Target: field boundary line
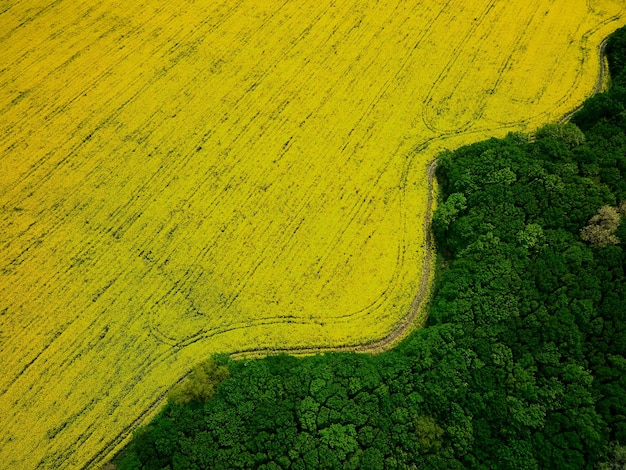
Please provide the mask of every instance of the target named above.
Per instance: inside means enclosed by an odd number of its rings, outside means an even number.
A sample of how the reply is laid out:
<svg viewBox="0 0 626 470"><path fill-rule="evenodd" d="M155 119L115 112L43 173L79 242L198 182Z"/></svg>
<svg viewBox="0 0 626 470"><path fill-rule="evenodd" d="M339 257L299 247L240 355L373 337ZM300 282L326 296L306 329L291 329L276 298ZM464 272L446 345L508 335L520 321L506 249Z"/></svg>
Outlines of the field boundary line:
<svg viewBox="0 0 626 470"><path fill-rule="evenodd" d="M598 94L603 91L603 87L607 74L606 51L606 47L609 37L606 37L600 44L598 50L600 66L600 69L596 84L592 93L588 99ZM582 103L580 106L569 112L561 118L558 122L560 124L564 124L570 121L574 114L581 110L584 106Z"/></svg>

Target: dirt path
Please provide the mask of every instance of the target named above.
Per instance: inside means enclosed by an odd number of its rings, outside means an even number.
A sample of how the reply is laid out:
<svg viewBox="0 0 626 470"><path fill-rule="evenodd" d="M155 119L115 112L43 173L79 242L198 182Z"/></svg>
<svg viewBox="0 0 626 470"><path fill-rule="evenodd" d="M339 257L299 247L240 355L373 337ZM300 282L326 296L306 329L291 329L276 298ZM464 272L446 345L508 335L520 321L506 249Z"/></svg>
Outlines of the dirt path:
<svg viewBox="0 0 626 470"><path fill-rule="evenodd" d="M592 97L601 92L608 72L607 69L607 65L605 59L605 51L607 42L609 38L607 37L601 42L598 50L600 63L600 69L597 81L593 92L590 97ZM568 113L559 120L559 123L562 124L567 123L575 113L582 109L584 105L581 105Z"/></svg>

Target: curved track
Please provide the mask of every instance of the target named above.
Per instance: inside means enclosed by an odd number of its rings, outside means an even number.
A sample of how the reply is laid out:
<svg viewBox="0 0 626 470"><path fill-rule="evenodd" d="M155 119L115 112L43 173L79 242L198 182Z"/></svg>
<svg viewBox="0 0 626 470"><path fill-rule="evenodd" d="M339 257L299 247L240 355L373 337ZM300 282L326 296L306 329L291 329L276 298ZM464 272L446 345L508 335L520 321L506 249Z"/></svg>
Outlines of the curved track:
<svg viewBox="0 0 626 470"><path fill-rule="evenodd" d="M607 43L609 38L607 37L600 43L599 50L599 55L600 69L597 81L592 94L589 96L592 97L601 92L603 88L607 74L607 66L605 58L605 51ZM560 124L568 123L573 115L583 108L584 104L582 104L576 108L562 117L559 121Z"/></svg>

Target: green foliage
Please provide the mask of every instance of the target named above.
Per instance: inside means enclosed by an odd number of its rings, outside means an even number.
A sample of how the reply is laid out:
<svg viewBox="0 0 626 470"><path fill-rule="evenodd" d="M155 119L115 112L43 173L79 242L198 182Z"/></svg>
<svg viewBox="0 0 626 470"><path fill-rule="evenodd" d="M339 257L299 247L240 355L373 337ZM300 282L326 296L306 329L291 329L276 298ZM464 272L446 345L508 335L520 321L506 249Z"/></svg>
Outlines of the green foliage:
<svg viewBox="0 0 626 470"><path fill-rule="evenodd" d="M416 433L420 447L423 452L433 452L437 453L442 446L443 442L442 437L444 433L444 429L436 423L432 417L422 416L418 416L415 423Z"/></svg>
<svg viewBox="0 0 626 470"><path fill-rule="evenodd" d="M519 231L517 235L517 239L520 244L526 248L533 248L537 246L542 244L544 240L544 234L541 225L534 223L529 224L525 225L524 229Z"/></svg>
<svg viewBox="0 0 626 470"><path fill-rule="evenodd" d="M453 193L441 204L439 206L433 217L432 225L435 232L439 237L443 236L452 222L456 218L458 214L466 208L466 197L461 193Z"/></svg>
<svg viewBox="0 0 626 470"><path fill-rule="evenodd" d="M599 470L626 470L626 446L621 446L616 442L611 442L608 447L608 454L605 461L601 462L598 467Z"/></svg>
<svg viewBox="0 0 626 470"><path fill-rule="evenodd" d="M536 131L536 140L547 139L554 139L565 144L570 149L577 147L585 142L585 135L575 124L569 123L564 124L548 124L544 126Z"/></svg>
<svg viewBox="0 0 626 470"><path fill-rule="evenodd" d="M604 247L610 244L618 244L621 240L616 236L616 232L620 224L621 218L620 213L614 208L608 205L604 205L598 209L598 212L592 217L587 225L581 229L580 233L581 239L597 247Z"/></svg>
<svg viewBox="0 0 626 470"><path fill-rule="evenodd" d="M206 401L214 396L218 385L229 376L229 370L222 356L214 356L206 361L195 366L186 378L180 383L173 387L168 396L168 400L175 403L180 404L193 401Z"/></svg>
<svg viewBox="0 0 626 470"><path fill-rule="evenodd" d="M357 450L358 446L356 438L356 431L355 426L351 424L348 425L332 424L327 428L319 431L321 444L325 444L331 448L336 450L342 456L341 460L345 460L346 455Z"/></svg>

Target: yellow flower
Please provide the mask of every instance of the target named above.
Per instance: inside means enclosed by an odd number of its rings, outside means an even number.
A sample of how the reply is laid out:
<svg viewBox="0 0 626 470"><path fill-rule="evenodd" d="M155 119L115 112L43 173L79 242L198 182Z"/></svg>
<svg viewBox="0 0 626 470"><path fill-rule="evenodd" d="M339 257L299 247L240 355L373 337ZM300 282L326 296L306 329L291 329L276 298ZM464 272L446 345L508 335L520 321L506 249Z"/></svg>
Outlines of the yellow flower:
<svg viewBox="0 0 626 470"><path fill-rule="evenodd" d="M611 0L501 1L364 1L356 4L326 0L282 2L266 0L176 2L103 0L96 2L31 0L10 3L0 15L0 358L0 459L7 468L77 468L102 462L124 443L132 428L153 416L169 388L196 363L216 352L329 348L377 342L398 328L428 285L421 277L433 260L426 258L424 224L428 207L428 165L440 151L511 131L531 131L566 114L594 90L599 68L598 47L602 39L625 22L623 2Z"/></svg>

